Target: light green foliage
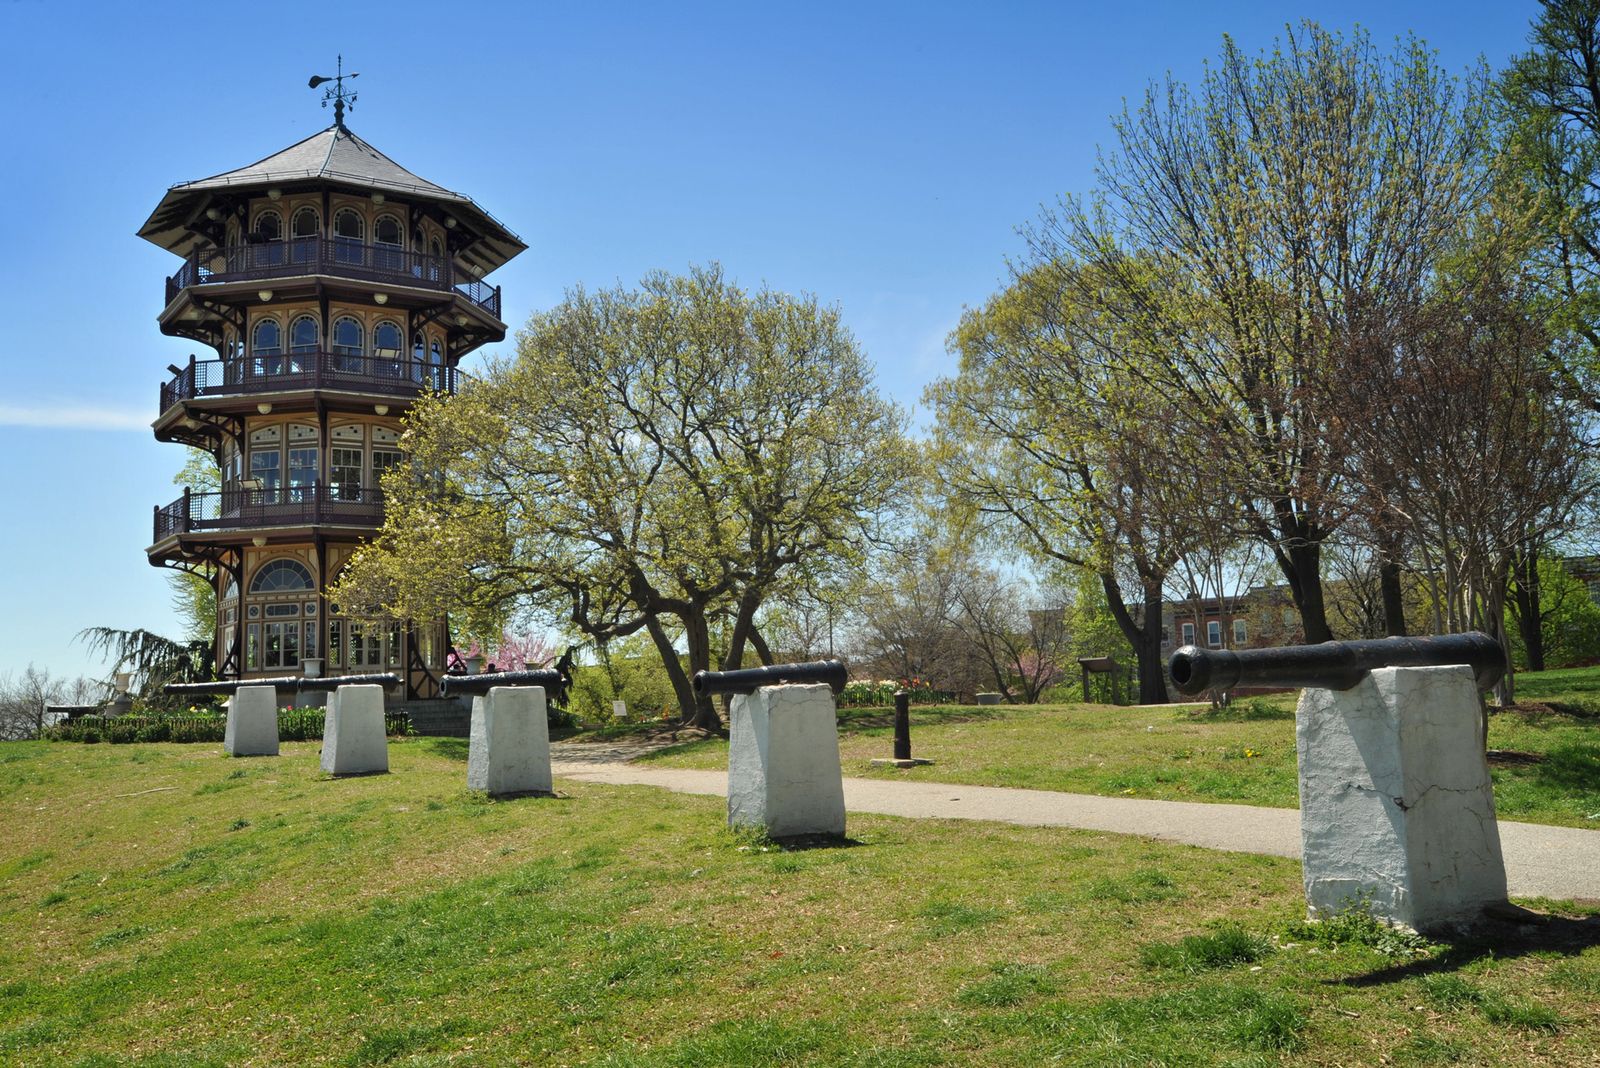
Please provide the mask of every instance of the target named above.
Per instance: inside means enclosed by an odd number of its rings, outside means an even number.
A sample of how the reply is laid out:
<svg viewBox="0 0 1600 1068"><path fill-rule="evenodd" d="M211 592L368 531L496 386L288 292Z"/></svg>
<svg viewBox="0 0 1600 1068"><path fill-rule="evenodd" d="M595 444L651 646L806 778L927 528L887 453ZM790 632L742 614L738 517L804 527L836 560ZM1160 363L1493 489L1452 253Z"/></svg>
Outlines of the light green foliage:
<svg viewBox="0 0 1600 1068"><path fill-rule="evenodd" d="M859 561L879 515L894 504L911 462L900 410L875 392L869 363L833 308L771 291L744 293L712 266L681 276L654 273L636 289L576 290L521 331L514 360L496 362L456 397L422 404L412 412L404 443L427 478L389 478L385 527L374 544L359 554L336 594L341 603L380 606L396 614L426 619L450 611L474 632L489 631L514 610L532 611L597 641L646 632L664 661L686 716L698 710L673 649L680 641L692 671L741 654L751 624L765 599ZM727 647L712 649L713 630L726 620Z"/></svg>
<svg viewBox="0 0 1600 1068"><path fill-rule="evenodd" d="M1600 95L1594 91L1595 72L1600 63L1600 8L1591 0L1550 0L1533 22L1529 51L1514 60L1499 82L1508 121L1508 154L1543 241L1537 252L1545 293L1544 312L1557 336L1571 337L1580 344L1567 365L1573 379L1595 397L1600 358L1600 228Z"/></svg>
<svg viewBox="0 0 1600 1068"><path fill-rule="evenodd" d="M174 571L168 578L172 593L172 606L184 625L184 637L190 641L213 642L216 630L216 590L214 584L214 572L210 565L203 565L202 571ZM220 470L214 457L208 452L190 446L184 465L173 478L174 484L192 489L196 492L210 492L220 488Z"/></svg>
<svg viewBox="0 0 1600 1068"><path fill-rule="evenodd" d="M1573 577L1558 560L1542 556L1537 563L1543 641L1546 665L1554 669L1600 660L1600 606L1594 603L1585 584ZM1519 668L1524 665L1522 642L1513 617L1515 601L1507 607L1507 630Z"/></svg>

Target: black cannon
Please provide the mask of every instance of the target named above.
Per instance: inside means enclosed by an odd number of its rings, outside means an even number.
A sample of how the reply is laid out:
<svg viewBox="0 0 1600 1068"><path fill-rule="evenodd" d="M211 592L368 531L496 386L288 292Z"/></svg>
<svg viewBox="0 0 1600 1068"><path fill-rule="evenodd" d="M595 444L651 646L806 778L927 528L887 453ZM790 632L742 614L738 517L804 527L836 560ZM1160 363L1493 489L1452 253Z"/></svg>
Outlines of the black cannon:
<svg viewBox="0 0 1600 1068"><path fill-rule="evenodd" d="M846 666L836 659L795 664L770 666L717 672L711 671L698 671L693 678L693 687L696 694L702 696L718 694L751 694L758 688L782 684L827 684L838 694L842 692L848 678Z"/></svg>
<svg viewBox="0 0 1600 1068"><path fill-rule="evenodd" d="M1486 633L1470 632L1432 637L1397 637L1236 651L1185 646L1172 653L1168 667L1176 689L1185 695L1231 690L1237 687L1350 689L1375 668L1465 665L1472 668L1479 690L1491 690L1505 672L1507 662L1500 644Z"/></svg>
<svg viewBox="0 0 1600 1068"><path fill-rule="evenodd" d="M445 697L486 694L489 688L511 686L540 686L551 697L563 692L571 680L559 670L551 669L532 670L512 671L473 675L445 675L442 686L442 692Z"/></svg>
<svg viewBox="0 0 1600 1068"><path fill-rule="evenodd" d="M279 692L332 691L343 685L379 685L387 687L398 687L402 681L393 673L322 677L307 677L289 676L259 679L229 680L207 682L166 684L162 691L171 694L202 694L206 695L233 694L243 686L271 686Z"/></svg>

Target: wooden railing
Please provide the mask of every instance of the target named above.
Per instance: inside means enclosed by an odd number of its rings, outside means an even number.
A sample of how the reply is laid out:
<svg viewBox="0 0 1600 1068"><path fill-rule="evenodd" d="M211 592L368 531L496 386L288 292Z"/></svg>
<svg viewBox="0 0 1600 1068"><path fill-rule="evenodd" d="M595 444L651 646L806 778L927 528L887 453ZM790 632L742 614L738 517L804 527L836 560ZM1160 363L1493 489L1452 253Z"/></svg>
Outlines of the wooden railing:
<svg viewBox="0 0 1600 1068"><path fill-rule="evenodd" d="M179 402L198 398L318 389L349 391L390 396L412 396L424 392L455 393L459 374L456 368L392 356L363 356L317 351L268 356L254 356L225 360L192 360L160 387L160 412L165 412Z"/></svg>
<svg viewBox="0 0 1600 1068"><path fill-rule="evenodd" d="M325 275L458 293L499 320L501 312L501 290L480 280L459 280L452 261L446 257L408 251L399 246L369 244L349 239L312 237L192 251L166 285L166 299L169 304L183 290L193 286L242 281L258 281L309 275Z"/></svg>
<svg viewBox="0 0 1600 1068"><path fill-rule="evenodd" d="M349 484L332 485L281 486L268 489L247 489L235 486L220 491L194 492L186 490L183 496L169 505L154 508L154 543L172 536L206 531L248 529L279 526L330 525L378 527L383 518L382 490Z"/></svg>

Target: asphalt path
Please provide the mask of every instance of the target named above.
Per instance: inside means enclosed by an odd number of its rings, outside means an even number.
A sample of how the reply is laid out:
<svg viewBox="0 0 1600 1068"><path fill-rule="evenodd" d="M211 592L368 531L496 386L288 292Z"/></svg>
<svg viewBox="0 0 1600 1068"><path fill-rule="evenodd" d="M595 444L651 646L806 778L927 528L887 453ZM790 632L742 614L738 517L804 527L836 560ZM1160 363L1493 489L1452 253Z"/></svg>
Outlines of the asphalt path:
<svg viewBox="0 0 1600 1068"><path fill-rule="evenodd" d="M1302 852L1298 809L1106 797L1058 792L901 780L844 778L846 811L916 818L981 820L1032 826L1064 827L1132 835L1212 849L1299 858ZM1587 900L1600 899L1600 831L1503 821L1498 822L1510 893L1518 897ZM566 753L554 753L553 773L568 779L594 783L655 786L682 793L726 796L727 771L687 770L565 759Z"/></svg>

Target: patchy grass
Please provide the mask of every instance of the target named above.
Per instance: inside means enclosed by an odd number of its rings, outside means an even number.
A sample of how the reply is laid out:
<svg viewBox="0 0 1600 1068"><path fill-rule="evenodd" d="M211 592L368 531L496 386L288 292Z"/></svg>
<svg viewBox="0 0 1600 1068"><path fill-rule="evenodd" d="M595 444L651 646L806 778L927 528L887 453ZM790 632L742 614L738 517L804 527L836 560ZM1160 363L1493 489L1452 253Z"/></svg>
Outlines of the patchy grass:
<svg viewBox="0 0 1600 1068"><path fill-rule="evenodd" d="M891 755L893 721L880 710L845 710L840 717L841 757L848 775L1029 788L1103 795L1237 803L1290 808L1298 806L1293 694L1241 699L1225 709L1078 705L913 708L912 717L913 755L934 760L933 765L907 769L873 767L870 759ZM1498 814L1503 819L1600 829L1600 668L1518 675L1519 691L1537 706L1494 714L1490 724L1489 748L1527 755L1492 764ZM714 738L692 740L646 757L665 766L715 768L726 766L727 741Z"/></svg>
<svg viewBox="0 0 1600 1068"><path fill-rule="evenodd" d="M0 807L0 1063L89 1065L394 1064L675 1066L728 1065L1072 1065L1423 1064L1459 1056L1474 1064L1592 1065L1600 1060L1600 918L1557 904L1565 919L1393 957L1357 937L1318 942L1291 937L1303 910L1298 864L1280 858L1221 853L1096 833L963 822L851 817L849 847L790 850L725 830L722 800L558 780L560 797L494 802L464 790L464 768L447 746L408 739L391 743L391 775L336 780L320 776L314 743L292 743L236 780L215 747L160 744L126 747L1 744ZM1144 963L1159 945L1186 963Z"/></svg>

